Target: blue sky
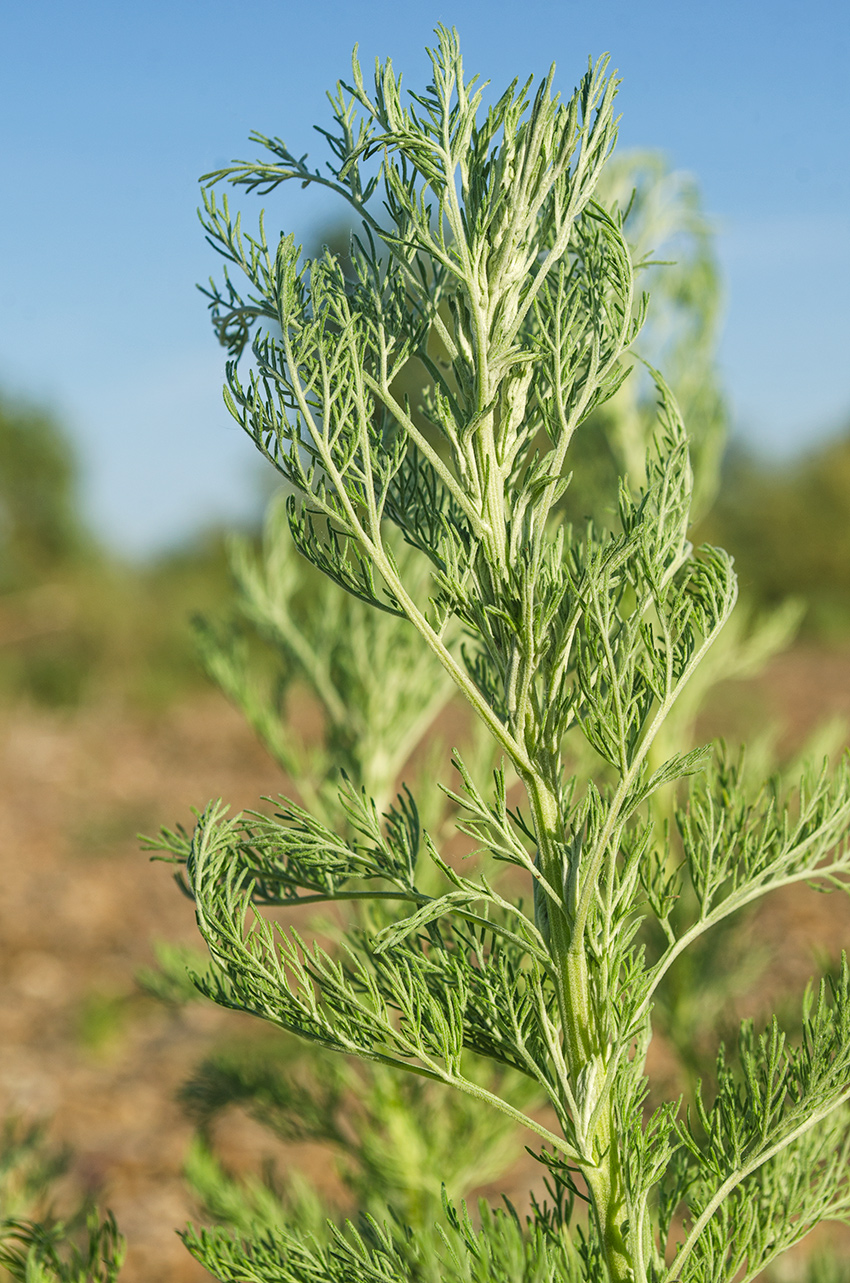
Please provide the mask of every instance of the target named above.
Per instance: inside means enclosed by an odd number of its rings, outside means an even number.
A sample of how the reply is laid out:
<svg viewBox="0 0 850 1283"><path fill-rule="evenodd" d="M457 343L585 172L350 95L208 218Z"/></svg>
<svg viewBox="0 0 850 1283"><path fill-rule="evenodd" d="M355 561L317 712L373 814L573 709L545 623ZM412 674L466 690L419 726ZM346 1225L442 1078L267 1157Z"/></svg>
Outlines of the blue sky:
<svg viewBox="0 0 850 1283"><path fill-rule="evenodd" d="M222 362L194 284L216 268L195 217L198 174L253 151L246 141L251 128L281 135L293 149L321 156L321 141L310 126L328 120L324 91L348 73L352 45L358 40L364 65L390 54L412 88L426 79L425 46L437 21L458 26L467 68L489 77L496 87L557 62L559 88L569 92L591 56L607 50L622 76L620 145L656 147L698 179L716 228L728 295L721 363L739 434L771 456L784 456L850 420L850 7L845 0L692 4L663 0L542 3L466 0L428 5L247 0L141 0L133 6L89 0L4 5L0 27L4 69L0 121L3 180L0 204L0 390L55 408L72 431L84 463L86 496L95 526L121 550L137 554L160 548L215 520L236 520L257 502L258 476L250 445L229 421L220 399ZM328 202L294 188L269 200L274 225L302 236L334 216Z"/></svg>

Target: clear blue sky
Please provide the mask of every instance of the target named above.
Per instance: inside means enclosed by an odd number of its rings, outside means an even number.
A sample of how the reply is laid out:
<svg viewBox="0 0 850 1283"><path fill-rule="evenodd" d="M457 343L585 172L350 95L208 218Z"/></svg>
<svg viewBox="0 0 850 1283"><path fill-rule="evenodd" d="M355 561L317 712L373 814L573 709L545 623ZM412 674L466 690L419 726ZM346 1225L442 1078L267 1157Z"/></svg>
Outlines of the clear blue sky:
<svg viewBox="0 0 850 1283"><path fill-rule="evenodd" d="M293 149L321 155L321 140L310 127L328 120L324 91L348 73L351 46L359 40L363 62L390 55L412 88L426 78L424 48L437 21L459 27L467 67L501 85L557 62L559 88L571 91L589 56L609 50L621 76L621 146L655 146L697 177L717 227L728 298L721 362L739 433L772 455L787 453L850 420L850 4L845 0L743 0L709 5L662 0L456 1L452 5L288 0L141 0L133 5L95 0L30 0L3 6L0 35L4 63L0 109L3 187L0 203L0 388L58 410L80 445L93 521L121 549L139 553L175 541L207 521L235 519L250 506L258 483L251 447L220 406L221 360L194 284L216 268L195 218L197 175L252 150L246 140L251 128L282 135ZM296 189L275 197L273 224L304 237L333 210Z"/></svg>

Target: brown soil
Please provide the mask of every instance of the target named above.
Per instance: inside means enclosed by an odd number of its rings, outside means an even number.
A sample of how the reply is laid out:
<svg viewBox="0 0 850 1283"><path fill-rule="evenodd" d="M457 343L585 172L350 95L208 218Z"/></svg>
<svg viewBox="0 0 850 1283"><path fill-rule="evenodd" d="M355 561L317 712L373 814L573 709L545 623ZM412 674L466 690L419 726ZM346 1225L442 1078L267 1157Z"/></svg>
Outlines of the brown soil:
<svg viewBox="0 0 850 1283"><path fill-rule="evenodd" d="M71 716L22 709L7 714L0 737L0 1114L49 1119L51 1136L74 1147L69 1189L94 1191L115 1213L129 1244L125 1283L189 1283L207 1276L189 1257L174 1233L194 1212L181 1180L181 1165L192 1131L174 1099L181 1082L207 1049L244 1031L243 1019L204 1004L175 1013L141 996L133 978L139 967L151 963L151 940L197 942L191 904L174 888L168 867L140 855L135 832L192 820L189 808L221 794L238 808L285 787L281 777L234 711L213 693L175 708L154 722L124 713L82 711ZM846 898L797 891L774 899L758 917L754 930L773 952L766 980L749 1002L755 1010L790 986L798 990L824 955L834 958L850 936L850 910ZM850 656L799 649L777 661L755 687L727 692L726 699L782 721L789 748L829 713L850 713ZM228 1125L226 1141L235 1162L249 1162L273 1147L253 1124L237 1120ZM518 1198L541 1170L529 1161L507 1183Z"/></svg>
<svg viewBox="0 0 850 1283"><path fill-rule="evenodd" d="M179 1172L191 1130L173 1099L181 1081L206 1048L240 1026L240 1018L206 1005L192 1006L179 1015L141 998L133 980L136 970L151 962L151 939L196 942L192 905L176 891L168 867L140 855L136 831L155 831L160 823L193 822L189 808L222 794L239 807L281 787L280 775L234 713L216 694L167 713L157 724L104 712L62 717L34 711L12 713L0 734L2 865L0 904L0 1113L52 1119L50 1135L73 1146L72 1185L93 1191L113 1208L129 1244L126 1281L206 1278L173 1234L191 1212Z"/></svg>

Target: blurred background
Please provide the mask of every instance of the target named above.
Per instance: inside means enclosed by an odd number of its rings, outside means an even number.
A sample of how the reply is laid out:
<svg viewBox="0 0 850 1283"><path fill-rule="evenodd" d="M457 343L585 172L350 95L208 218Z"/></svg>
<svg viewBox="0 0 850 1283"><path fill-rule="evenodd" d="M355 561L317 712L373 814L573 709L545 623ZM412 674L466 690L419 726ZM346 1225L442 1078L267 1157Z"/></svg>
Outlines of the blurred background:
<svg viewBox="0 0 850 1283"><path fill-rule="evenodd" d="M2 9L0 348L0 1116L44 1121L48 1162L70 1190L97 1193L113 1205L131 1242L128 1279L198 1277L172 1231L192 1210L180 1173L192 1126L175 1099L188 1068L204 1051L240 1037L240 1022L212 1009L156 1002L136 977L152 957L152 939L193 940L192 906L175 894L166 871L139 856L136 832L191 818L190 806L222 794L239 807L284 787L279 766L204 672L191 617L227 615L233 592L224 535L237 528L256 539L272 486L220 401L223 366L197 285L219 269L195 215L198 176L257 150L247 137L255 128L322 162L322 140L312 127L330 120L324 92L348 74L355 41L365 68L389 55L412 87L427 78L424 50L436 22L458 26L469 71L483 70L496 88L557 63L557 85L568 94L591 56L609 52L622 77L620 151L690 219L683 231L659 215L657 226L665 259L690 254L680 275L656 280L661 318L697 317L687 346L664 337L684 396L716 445L697 533L736 554L746 617L774 620L699 715L706 734L771 735L777 761L789 760L823 725L826 752L848 739L835 717L850 717L850 155L850 9L843 3L718 3L708 8L655 0L639 5L458 0L452 9L373 4L145 0L133 6L35 1ZM344 244L345 213L330 196L284 188L267 201L269 233L291 229L307 248ZM811 948L801 943L814 920L779 909L764 938L783 938L788 983L810 974ZM244 1117L221 1142L238 1170L260 1144ZM309 741L321 718L306 696L286 712ZM838 917L820 932L847 933Z"/></svg>

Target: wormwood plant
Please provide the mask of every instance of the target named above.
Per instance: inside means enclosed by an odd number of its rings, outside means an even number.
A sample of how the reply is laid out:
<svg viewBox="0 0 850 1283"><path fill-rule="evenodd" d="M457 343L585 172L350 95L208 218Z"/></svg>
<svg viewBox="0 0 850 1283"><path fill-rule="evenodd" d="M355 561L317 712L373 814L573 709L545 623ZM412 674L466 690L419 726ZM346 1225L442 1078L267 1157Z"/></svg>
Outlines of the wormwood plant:
<svg viewBox="0 0 850 1283"><path fill-rule="evenodd" d="M566 103L552 93L552 72L535 93L514 83L485 114L476 81L465 81L456 36L439 28L432 83L405 107L392 65L378 65L371 94L354 59L352 86L337 86L328 171L313 171L278 139L261 139L269 157L208 176L268 193L289 179L329 186L351 203L363 225L351 248L356 279L348 281L332 255L303 263L293 237L248 236L207 187L206 224L211 241L249 283L211 289L215 326L232 353L225 394L232 413L290 485L289 520L298 550L347 591L414 627L489 731L504 759L489 788L456 757L461 825L488 859L517 867L529 886L522 901L498 892L487 872L459 871L422 829L410 794L380 814L364 793L344 788L345 832L289 802L275 819L208 806L191 837L165 833L162 843L185 867L216 973L201 984L218 1003L253 1013L326 1047L457 1088L521 1123L549 1171L552 1199L529 1219L485 1211L479 1230L448 1204L448 1228L435 1251L393 1219L367 1221L322 1245L290 1228L241 1237L221 1231L188 1232L189 1247L218 1279L748 1280L820 1220L849 1214L850 974L810 992L804 1003L802 1040L792 1044L775 1019L764 1033L742 1027L737 1058L719 1052L716 1093L685 1114L676 1100L647 1107L653 997L679 957L709 931L774 888L799 882L848 885L849 772L808 777L787 797L769 783L753 796L735 764L705 747L652 763L653 746L735 604L731 560L713 547L694 552L687 538L692 492L687 436L674 400L657 372L658 428L639 487L622 480L612 523L574 531L563 516L572 438L621 383L642 316L620 215L594 198L615 134L615 83L602 59ZM378 931L360 927L334 954L276 923L263 909L372 899L395 913ZM552 1109L546 1122L467 1074L469 1053L521 1072L540 1087ZM416 591L387 532L392 526L431 567L430 595ZM414 362L427 378L422 420L397 394L399 374ZM598 756L595 778L571 779L563 765L577 736ZM659 792L678 784L675 834L655 822ZM425 890L417 868L423 860L442 876L443 888ZM506 767L521 782L523 801L508 805ZM576 1197L588 1200L588 1219L574 1216Z"/></svg>
<svg viewBox="0 0 850 1283"><path fill-rule="evenodd" d="M329 581L305 575L306 565L292 545L286 508L279 500L272 503L265 522L262 553L258 557L245 538L231 542L231 567L238 591L238 616L223 626L198 617L195 629L203 666L245 716L275 760L296 783L302 802L325 821L341 822L337 792L340 769L359 788L364 788L381 813L391 803L399 773L454 693L454 685L403 617L371 610ZM291 685L304 687L317 701L324 723L324 745L307 745L295 732L285 706ZM424 588L426 567L402 545L397 550L405 568ZM263 642L267 662L263 664L248 642Z"/></svg>
<svg viewBox="0 0 850 1283"><path fill-rule="evenodd" d="M59 1220L50 1211L56 1184L68 1165L69 1153L50 1147L41 1128L7 1119L0 1129L0 1280L20 1280L24 1283L115 1283L124 1258L124 1242L110 1213L102 1221L91 1203L80 1204L69 1217ZM32 1219L33 1213L40 1214L41 1220Z"/></svg>
<svg viewBox="0 0 850 1283"><path fill-rule="evenodd" d="M243 537L231 540L230 561L237 594L226 622L196 621L201 656L209 673L236 705L295 785L302 805L336 831L347 833L337 794L340 769L385 812L403 768L431 835L450 834L455 812L442 794L418 788L446 751L433 723L455 686L406 619L372 608L311 568L293 546L285 506L279 499L271 503L259 550ZM389 1205L417 1233L442 1218L441 1185L455 1199L502 1176L517 1154L521 1133L510 1119L476 1099L369 1062L353 1063L285 1037L223 1048L204 1058L181 1091L181 1100L199 1129L186 1164L186 1176L207 1217L230 1227L291 1224L324 1238L331 1207L291 1171L232 1177L216 1157L216 1122L227 1111L237 1107L277 1136L325 1144L356 1207L383 1217ZM718 277L709 227L692 179L670 171L653 152L620 155L603 170L597 192L600 202L627 208L622 231L652 290L653 311L638 340L643 354L662 357L676 393L687 409L695 492L710 500L715 490L725 418L715 370ZM655 1019L689 1075L712 1074L717 1024L735 989L751 984L768 957L754 948L747 924L736 918L737 931L713 932L689 958L690 980L681 967L656 998ZM644 458L656 426L651 381L632 378L582 426L584 449L570 488L572 510L605 513L618 470L643 476ZM658 761L693 741L693 716L719 678L750 671L786 638L793 613L785 608L754 625L738 613L674 710L652 750ZM162 949L160 970L140 977L144 987L171 1002L196 999L181 952ZM304 742L292 726L293 689L310 690L323 715L322 743ZM536 1084L481 1067L480 1083L509 1092L514 1104L543 1104ZM473 775L493 764L486 733L463 751ZM593 750L572 740L569 773L593 773ZM394 908L358 903L372 932L391 922ZM428 564L401 545L401 576L428 574ZM405 370L404 387L416 405L423 379L412 362ZM410 750L428 736L432 744L409 762ZM333 234L337 254L344 241Z"/></svg>

